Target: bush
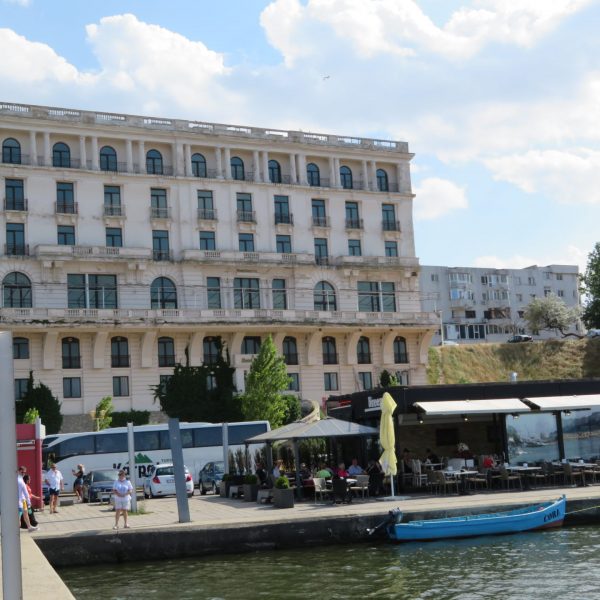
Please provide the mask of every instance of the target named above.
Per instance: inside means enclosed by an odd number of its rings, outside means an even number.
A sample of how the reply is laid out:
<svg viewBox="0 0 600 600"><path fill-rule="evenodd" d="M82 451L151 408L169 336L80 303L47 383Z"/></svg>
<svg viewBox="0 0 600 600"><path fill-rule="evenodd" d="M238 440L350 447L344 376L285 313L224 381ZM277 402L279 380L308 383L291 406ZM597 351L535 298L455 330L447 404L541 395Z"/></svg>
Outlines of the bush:
<svg viewBox="0 0 600 600"><path fill-rule="evenodd" d="M225 473L222 478L222 481L230 481L232 479L232 475L228 473Z"/></svg>
<svg viewBox="0 0 600 600"><path fill-rule="evenodd" d="M123 427L127 426L127 423L131 422L135 425L145 425L149 423L150 417L150 411L130 410L132 411L114 412L111 413L112 420L111 423L111 427Z"/></svg>
<svg viewBox="0 0 600 600"><path fill-rule="evenodd" d="M285 476L283 475L278 478L275 482L275 487L279 489L289 489L290 485L289 484L289 479Z"/></svg>
<svg viewBox="0 0 600 600"><path fill-rule="evenodd" d="M253 474L249 474L245 476L244 481L245 484L254 485L258 484L258 479L256 475Z"/></svg>

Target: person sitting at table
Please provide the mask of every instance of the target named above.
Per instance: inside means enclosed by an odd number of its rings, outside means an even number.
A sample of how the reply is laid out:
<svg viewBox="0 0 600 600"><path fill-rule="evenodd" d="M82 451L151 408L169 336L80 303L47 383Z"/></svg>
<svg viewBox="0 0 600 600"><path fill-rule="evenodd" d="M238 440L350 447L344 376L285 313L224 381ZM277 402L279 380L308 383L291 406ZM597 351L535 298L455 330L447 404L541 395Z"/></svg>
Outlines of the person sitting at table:
<svg viewBox="0 0 600 600"><path fill-rule="evenodd" d="M326 467L325 463L321 463L320 467L315 476L318 478L330 479L331 478L333 474L332 474L331 470Z"/></svg>
<svg viewBox="0 0 600 600"><path fill-rule="evenodd" d="M268 475L266 470L261 462L257 463L256 474L259 484L262 487L267 487L268 479Z"/></svg>
<svg viewBox="0 0 600 600"><path fill-rule="evenodd" d="M304 480L313 478L310 470L307 466L306 463L301 463L300 468L300 472L301 478Z"/></svg>
<svg viewBox="0 0 600 600"><path fill-rule="evenodd" d="M353 477L364 473L364 470L358 465L358 461L357 458L353 458L352 463L348 470L349 475Z"/></svg>
<svg viewBox="0 0 600 600"><path fill-rule="evenodd" d="M385 495L385 489L383 484L384 478L383 470L379 461L373 460L369 460L366 472L369 476L369 494L372 496L376 496L380 494Z"/></svg>
<svg viewBox="0 0 600 600"><path fill-rule="evenodd" d="M283 464L283 460L279 459L280 460L277 460L274 467L273 466L272 475L273 475L275 479L277 479L282 475L284 474Z"/></svg>
<svg viewBox="0 0 600 600"><path fill-rule="evenodd" d="M430 463L439 464L440 462L439 458L431 449L427 448L426 451L426 462Z"/></svg>
<svg viewBox="0 0 600 600"><path fill-rule="evenodd" d="M336 473L337 477L344 478L348 478L349 474L345 467L345 463L341 462L340 462L337 469Z"/></svg>
<svg viewBox="0 0 600 600"><path fill-rule="evenodd" d="M490 455L485 455L482 462L482 467L485 469L492 469L496 467L496 462L492 456Z"/></svg>
<svg viewBox="0 0 600 600"><path fill-rule="evenodd" d="M412 456L408 448L404 448L403 453L402 462L403 460L403 467L404 473L411 473L413 472L412 463Z"/></svg>

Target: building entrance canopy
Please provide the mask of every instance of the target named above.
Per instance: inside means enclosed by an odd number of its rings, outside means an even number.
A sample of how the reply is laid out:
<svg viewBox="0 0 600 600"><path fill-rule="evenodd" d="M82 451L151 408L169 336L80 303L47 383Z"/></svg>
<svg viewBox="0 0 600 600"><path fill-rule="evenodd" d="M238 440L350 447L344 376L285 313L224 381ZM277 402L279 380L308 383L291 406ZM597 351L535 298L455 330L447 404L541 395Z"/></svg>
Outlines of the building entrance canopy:
<svg viewBox="0 0 600 600"><path fill-rule="evenodd" d="M426 402L414 402L414 408L428 415L451 416L456 415L479 414L494 414L505 413L510 414L531 412L530 407L517 398L505 398L501 399L471 400L440 401Z"/></svg>
<svg viewBox="0 0 600 600"><path fill-rule="evenodd" d="M600 395L592 395L581 396L560 396L529 398L524 398L523 402L527 403L531 408L543 411L548 411L561 410L565 411L570 410L582 410L600 407Z"/></svg>

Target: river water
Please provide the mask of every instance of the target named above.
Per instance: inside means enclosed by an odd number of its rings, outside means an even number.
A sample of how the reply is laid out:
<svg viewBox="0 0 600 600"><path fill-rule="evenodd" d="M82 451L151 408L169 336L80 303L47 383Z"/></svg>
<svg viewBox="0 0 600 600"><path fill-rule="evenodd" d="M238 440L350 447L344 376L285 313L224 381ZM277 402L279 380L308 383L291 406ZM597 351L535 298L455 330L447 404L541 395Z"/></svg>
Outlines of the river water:
<svg viewBox="0 0 600 600"><path fill-rule="evenodd" d="M441 600L457 599L530 600L600 600L600 527L590 526L511 535L419 544L413 543L397 545L381 540L373 543L203 558L195 558L156 562L130 563L124 565L65 569L58 571L77 599L127 600L152 599L195 600L212 599L235 600L253 600L377 598L408 600L424 599Z"/></svg>

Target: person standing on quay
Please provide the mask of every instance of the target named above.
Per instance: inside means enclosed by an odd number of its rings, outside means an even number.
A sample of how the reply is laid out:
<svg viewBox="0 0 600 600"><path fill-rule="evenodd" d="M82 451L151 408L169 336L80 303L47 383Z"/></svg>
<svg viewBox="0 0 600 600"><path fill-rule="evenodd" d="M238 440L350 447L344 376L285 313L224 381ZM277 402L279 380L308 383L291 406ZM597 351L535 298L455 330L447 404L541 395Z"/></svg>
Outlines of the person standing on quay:
<svg viewBox="0 0 600 600"><path fill-rule="evenodd" d="M50 514L57 513L57 507L59 494L64 488L64 479L61 472L57 468L56 464L52 464L50 469L47 471L45 481L49 488L50 500Z"/></svg>
<svg viewBox="0 0 600 600"><path fill-rule="evenodd" d="M119 517L123 514L124 528L129 528L128 521L128 512L131 507L131 495L133 492L133 487L130 481L126 478L126 474L124 470L120 470L118 474L118 480L113 483L113 490L115 510L115 524L113 527L114 531L118 529Z"/></svg>
<svg viewBox="0 0 600 600"><path fill-rule="evenodd" d="M17 481L18 491L18 497L19 525L20 527L21 517L23 518L29 532L35 531L39 528L31 524L29 517L28 511L31 507L31 503L27 487L20 472L19 472Z"/></svg>

